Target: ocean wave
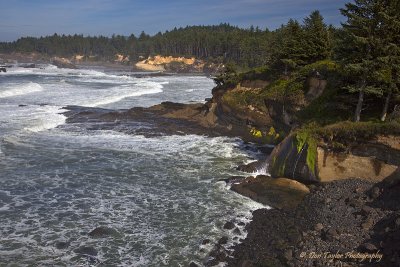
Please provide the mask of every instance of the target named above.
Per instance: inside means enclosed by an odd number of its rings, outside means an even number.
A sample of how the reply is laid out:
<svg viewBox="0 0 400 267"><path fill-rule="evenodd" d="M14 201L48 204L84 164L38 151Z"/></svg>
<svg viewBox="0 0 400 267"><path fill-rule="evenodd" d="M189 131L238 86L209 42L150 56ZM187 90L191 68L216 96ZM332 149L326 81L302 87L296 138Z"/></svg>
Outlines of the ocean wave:
<svg viewBox="0 0 400 267"><path fill-rule="evenodd" d="M43 87L40 84L32 82L28 82L30 83L19 85L15 85L11 87L11 88L4 91L0 92L0 98L5 98L22 95L43 91Z"/></svg>
<svg viewBox="0 0 400 267"><path fill-rule="evenodd" d="M98 100L84 104L84 106L92 107L96 107L105 105L121 101L122 100L129 97L136 97L149 94L154 94L161 93L164 91L162 90L163 86L161 84L157 83L151 83L149 82L143 85L146 85L141 87L144 89L133 89L129 86L120 87L116 87L114 90L110 90L111 94L113 95L106 96L102 96L101 100Z"/></svg>
<svg viewBox="0 0 400 267"><path fill-rule="evenodd" d="M59 108L61 107L53 106L45 106L40 108L40 109L37 113L39 114L38 115L33 124L28 126L23 129L30 132L38 132L55 128L60 125L65 123L67 117L60 113L65 111L67 111Z"/></svg>

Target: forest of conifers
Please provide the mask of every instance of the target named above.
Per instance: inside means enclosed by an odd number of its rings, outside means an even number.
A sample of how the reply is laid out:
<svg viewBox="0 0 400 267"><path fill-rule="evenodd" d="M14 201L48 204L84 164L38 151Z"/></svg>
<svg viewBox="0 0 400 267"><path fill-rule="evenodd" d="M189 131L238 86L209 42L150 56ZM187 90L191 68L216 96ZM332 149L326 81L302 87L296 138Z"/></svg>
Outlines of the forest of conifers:
<svg viewBox="0 0 400 267"><path fill-rule="evenodd" d="M54 35L40 38L26 37L10 43L0 43L0 53L23 52L36 52L51 56L64 56L69 57L77 54L102 60L114 60L116 54L129 55L131 63L153 55L196 57L203 60L221 63L232 63L243 69L264 66L279 71L286 76L305 66L319 61L328 60L339 66L341 87L358 96L354 120L359 122L365 96L373 96L373 101L384 99L381 120L385 120L390 101L399 94L400 80L400 0L355 0L339 11L347 18L340 28L326 25L320 11L314 11L301 22L292 19L274 31L264 30L254 27L244 29L226 24L215 26L189 26L160 33L151 36L143 32L137 37L133 35L127 36L115 35L111 37L100 36L96 37L77 35Z"/></svg>
<svg viewBox="0 0 400 267"><path fill-rule="evenodd" d="M292 45L305 46L301 49L317 49L325 51L313 51L311 57L321 57L320 52L324 57L331 53L333 36L336 29L324 25L318 12L304 20L304 26L292 20L275 31L262 30L257 27L252 27L244 29L226 24L222 24L215 26L189 26L160 33L151 36L143 32L138 37L133 34L129 36L114 35L110 37L99 36L65 35L55 34L51 36L37 38L31 37L25 37L10 43L0 43L0 52L6 53L13 52L37 52L52 56L63 56L68 57L78 54L88 56L95 56L99 59L108 60L114 60L116 53L130 56L130 60L134 62L141 58L146 58L152 55L164 55L193 57L220 62L233 62L241 66L253 67L265 64L284 53L288 53L282 45ZM289 49L297 49L295 46Z"/></svg>

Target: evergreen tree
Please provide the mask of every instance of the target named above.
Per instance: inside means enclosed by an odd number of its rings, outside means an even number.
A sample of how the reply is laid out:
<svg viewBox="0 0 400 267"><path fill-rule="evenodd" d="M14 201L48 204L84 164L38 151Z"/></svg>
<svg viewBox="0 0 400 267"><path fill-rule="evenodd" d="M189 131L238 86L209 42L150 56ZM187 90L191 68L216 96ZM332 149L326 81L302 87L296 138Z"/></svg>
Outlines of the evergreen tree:
<svg viewBox="0 0 400 267"><path fill-rule="evenodd" d="M354 121L358 122L360 118L365 94L381 94L381 89L375 86L374 82L376 78L377 64L376 60L377 56L377 47L380 36L378 30L381 24L378 13L379 3L375 0L355 0L354 4L352 3L347 3L344 9L341 9L341 13L347 17L347 22L343 24L344 33L341 48L347 74L352 78L357 80L356 84L347 88L352 92L358 92L358 99L354 116Z"/></svg>
<svg viewBox="0 0 400 267"><path fill-rule="evenodd" d="M307 62L310 63L330 57L332 50L332 42L330 34L327 26L324 22L323 17L318 10L312 12L309 16L304 19L304 23L305 37L306 46L305 46L307 57Z"/></svg>
<svg viewBox="0 0 400 267"><path fill-rule="evenodd" d="M384 90L385 98L380 120L385 121L388 112L389 104L392 95L399 92L400 78L399 80L400 70L400 2L396 0L387 0L385 1L380 1L379 14L381 23L379 28L380 40L379 46L380 52L378 59L381 66L380 76L381 80L384 84Z"/></svg>
<svg viewBox="0 0 400 267"><path fill-rule="evenodd" d="M306 56L304 48L305 46L304 30L298 22L298 21L290 19L287 25L283 26L281 30L282 37L280 41L281 41L280 49L279 54L279 59L284 65L284 72L286 76L288 74L288 70L294 68L299 65L304 65Z"/></svg>

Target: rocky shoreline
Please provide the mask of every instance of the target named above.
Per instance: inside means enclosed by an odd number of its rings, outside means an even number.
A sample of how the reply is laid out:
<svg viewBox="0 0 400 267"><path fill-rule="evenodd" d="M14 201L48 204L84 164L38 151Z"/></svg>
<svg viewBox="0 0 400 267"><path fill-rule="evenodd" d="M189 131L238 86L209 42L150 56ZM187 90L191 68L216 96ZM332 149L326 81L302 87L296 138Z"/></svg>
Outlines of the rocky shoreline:
<svg viewBox="0 0 400 267"><path fill-rule="evenodd" d="M332 181L303 184L291 179L264 176L250 177L233 177L225 181L230 184L233 191L272 207L270 210L263 209L253 212L253 221L246 226L247 238L233 248L226 249L227 238L223 237L218 241L203 264L207 266L214 266L221 262L225 262L230 266L380 266L395 266L400 264L400 210L400 172L399 169L381 182L365 179L344 179ZM239 136L244 140L252 141L247 124L232 120L222 120L218 113L218 107L212 106L212 101L205 104L182 104L165 102L148 108L134 108L127 110L107 110L95 108L75 107L67 107L67 123L78 123L90 128L92 126L148 136L179 134L202 134L210 136ZM240 166L239 170L252 173L267 163L267 158L262 161ZM199 266L194 262L189 266ZM138 123L144 127L137 127Z"/></svg>
<svg viewBox="0 0 400 267"><path fill-rule="evenodd" d="M400 262L399 254L400 242L400 212L398 207L400 188L400 182L399 177L376 184L360 179L349 179L313 186L310 194L306 196L296 209L285 209L258 210L253 213L253 220L246 228L248 234L245 240L234 248L234 252L228 259L228 266L390 266L399 266Z"/></svg>
<svg viewBox="0 0 400 267"><path fill-rule="evenodd" d="M226 237L222 237L217 243L204 263L205 266L213 266L221 262L227 262L229 266L380 266L394 266L400 264L400 234L400 172L398 169L393 175L378 183L364 179L344 179L335 181L305 185L291 179L273 178L267 176L247 177L233 177L225 182L231 183L231 190L274 208L269 210L263 209L253 212L253 222L246 226L247 238L230 250L225 249ZM204 104L193 104L189 105L166 102L149 108L136 108L118 111L79 107L69 107L67 123L82 123L90 128L91 122L98 127L128 132L133 128L139 129L133 134L144 134L145 136L171 134L196 134L241 136L242 131L231 131L238 128L211 124L207 117L208 112ZM239 170L253 172L266 162L262 161L240 166ZM134 123L141 123L144 128L129 127ZM370 260L361 257L375 257ZM191 266L197 266L193 262Z"/></svg>

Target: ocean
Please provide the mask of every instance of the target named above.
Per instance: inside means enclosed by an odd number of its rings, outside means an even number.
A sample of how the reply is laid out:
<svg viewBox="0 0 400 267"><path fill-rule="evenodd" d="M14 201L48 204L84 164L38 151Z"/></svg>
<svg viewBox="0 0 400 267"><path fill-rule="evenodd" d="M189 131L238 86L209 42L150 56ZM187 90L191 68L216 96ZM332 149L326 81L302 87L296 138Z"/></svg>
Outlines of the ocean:
<svg viewBox="0 0 400 267"><path fill-rule="evenodd" d="M141 135L125 134L117 131L92 129L78 124L68 124L63 113L68 105L114 109L127 109L137 106L146 107L168 101L184 103L203 102L205 98L210 97L214 81L204 76L177 75L151 76L136 73L99 69L60 69L52 65L43 64L32 68L12 67L5 73L0 73L0 266L130 266L187 266L192 261L201 264L216 241L223 236L229 236L227 247L245 237L244 224L251 220L251 211L263 206L233 192L220 180L239 173L233 169L236 165L251 160L254 153L243 149L244 144L238 139L234 138L191 135L146 137ZM99 236L88 235L91 231L101 226L109 229L111 233ZM232 219L241 232L223 229L223 225ZM212 240L209 244L201 244L206 239Z"/></svg>

